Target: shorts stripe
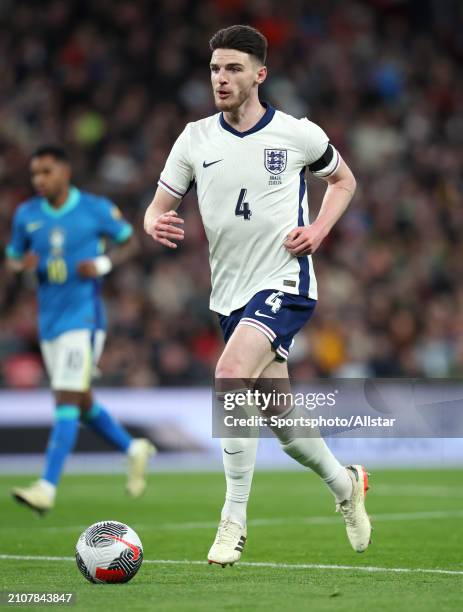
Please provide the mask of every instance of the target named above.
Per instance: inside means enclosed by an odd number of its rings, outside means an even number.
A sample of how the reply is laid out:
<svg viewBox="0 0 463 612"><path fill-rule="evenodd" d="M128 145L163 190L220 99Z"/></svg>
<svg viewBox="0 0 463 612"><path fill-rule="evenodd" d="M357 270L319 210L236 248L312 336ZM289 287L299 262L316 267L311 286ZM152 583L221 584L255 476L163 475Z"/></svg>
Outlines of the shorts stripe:
<svg viewBox="0 0 463 612"><path fill-rule="evenodd" d="M246 317L241 319L238 325L244 324L255 328L259 330L270 339L271 343L276 339L276 334L267 326L260 321L257 321L251 318Z"/></svg>
<svg viewBox="0 0 463 612"><path fill-rule="evenodd" d="M91 343L87 348L84 353L84 372L83 381L85 386L84 391L88 390L91 386L93 363L93 343Z"/></svg>
<svg viewBox="0 0 463 612"><path fill-rule="evenodd" d="M287 359L289 354L287 350L286 350L281 346L279 346L276 350L276 351L278 354L286 359Z"/></svg>
<svg viewBox="0 0 463 612"><path fill-rule="evenodd" d="M310 275L309 260L308 256L301 256L296 258L300 266L299 275L299 294L308 297L310 285ZM305 166L300 173L299 201L298 220L298 226L301 227L305 226L304 215L304 198L306 191L305 170ZM307 207L307 202L305 204Z"/></svg>

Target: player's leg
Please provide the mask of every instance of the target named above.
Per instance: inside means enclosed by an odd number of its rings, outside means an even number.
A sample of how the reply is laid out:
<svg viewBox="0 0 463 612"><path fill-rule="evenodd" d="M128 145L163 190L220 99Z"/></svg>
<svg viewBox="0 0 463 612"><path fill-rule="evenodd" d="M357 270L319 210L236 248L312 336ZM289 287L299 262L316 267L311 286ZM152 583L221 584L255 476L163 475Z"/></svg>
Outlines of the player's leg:
<svg viewBox="0 0 463 612"><path fill-rule="evenodd" d="M344 517L350 542L355 550L361 552L368 546L371 528L364 506L365 493L368 485L367 474L362 466L349 466L346 470L337 460L319 435L301 439L299 432L293 427L283 427L274 430L286 453L301 464L312 469L322 477L334 494L337 502L337 509L341 511ZM260 385L263 378L274 379L275 383L286 388L276 389L284 393L290 391L286 362L278 363L274 358L275 354L279 360L286 359L294 336L310 317L313 311L314 302L298 296L291 296L280 292L269 297L265 291L255 296L246 308L234 333L230 343L236 342L239 350L241 329L248 325L257 330L272 349L271 359L260 374ZM249 372L238 359L225 375L232 376L247 376L258 377L256 370ZM275 411L285 411L290 424L292 419L304 418L308 415L298 406L280 407L276 406ZM262 314L268 315L263 321ZM269 309L273 304L275 308Z"/></svg>
<svg viewBox="0 0 463 612"><path fill-rule="evenodd" d="M345 467L337 460L320 435L314 435L310 437L301 437L296 427L289 425L284 427L275 427L273 431L280 441L283 450L294 460L318 474L324 481L335 497L337 510L341 512L345 520L348 537L354 550L361 553L367 548L370 540L371 526L364 505L365 496L368 485L368 477L364 468L359 465ZM259 379L272 379L272 389L277 392L290 393L289 375L286 362L273 360L264 368ZM234 483L227 478L227 499L222 515L231 514L230 509L244 507L249 495L253 469L248 468L251 478L243 483L247 486L245 500L240 500L239 493L234 493L240 480ZM273 413L279 413L291 423L307 416L301 406L282 407L273 406ZM238 362L237 368L226 373L245 377L246 369ZM246 329L241 325L236 331L234 337L241 345L246 346L241 330ZM250 332L249 338L255 347L258 346L258 340L253 338L253 332ZM239 530L235 528L234 538L239 534ZM263 341L268 341L262 334ZM227 502L230 497L233 503ZM233 456L229 462L233 464ZM234 518L234 522L242 523ZM232 466L236 472L236 467Z"/></svg>
<svg viewBox="0 0 463 612"><path fill-rule="evenodd" d="M274 434L279 438L283 451L299 463L311 469L321 477L333 493L338 503L350 498L352 491L352 482L346 470L335 457L321 436L315 434L311 437L297 437L297 428L289 426L273 428ZM288 381L288 387L282 392L290 392L288 368L286 361L278 361L274 360L262 373L262 378L273 379L277 392L284 381ZM282 408L274 407L274 413L280 412L282 416L290 422L307 416L306 410L299 406L283 406Z"/></svg>
<svg viewBox="0 0 463 612"><path fill-rule="evenodd" d="M357 465L345 467L340 464L317 431L309 430L313 435L304 437L300 437L299 429L289 424L307 416L305 409L300 406L295 405L288 407L275 406L273 411L288 420L287 426L273 428L275 435L279 438L282 448L289 456L302 465L312 470L320 476L334 495L336 502L336 509L343 515L349 540L353 548L358 552L363 552L368 546L370 542L371 526L364 504L366 491L368 487L368 476L363 466ZM263 372L261 378L273 379L271 385L284 393L290 393L289 378L286 361L274 361ZM287 388L280 389L284 384L288 380Z"/></svg>
<svg viewBox="0 0 463 612"><path fill-rule="evenodd" d="M56 494L56 490L67 458L74 448L77 438L79 426L80 411L79 407L80 397L79 393L90 357L82 330L66 333L49 342L43 342L41 346L43 357L55 396L54 422L50 435L45 457L45 462L42 478L29 487L13 489L13 495L18 501L27 505L38 512L45 512L53 507Z"/></svg>
<svg viewBox="0 0 463 612"><path fill-rule="evenodd" d="M227 487L225 502L222 511L222 519L228 518L244 527L246 526L246 510L251 487L258 442L258 431L249 429L247 433L249 437L239 438L221 438L222 453ZM216 380L225 381L231 386L229 391L234 391L233 387L240 388L242 379L256 379L264 368L270 363L274 356L267 339L252 327L238 326L226 346L216 366Z"/></svg>
<svg viewBox="0 0 463 612"><path fill-rule="evenodd" d="M222 438L221 442L223 462L226 481L226 494L216 538L208 554L209 562L222 564L233 563L240 558L246 539L246 511L251 488L258 442L257 431L249 429L247 438ZM230 338L218 362L216 369L216 379L223 384L231 386L227 391L232 391L242 387L241 381L258 378L263 369L274 359L274 354L266 337L250 326L238 326Z"/></svg>
<svg viewBox="0 0 463 612"><path fill-rule="evenodd" d="M80 405L82 413L82 422L93 431L117 449L127 454L129 466L126 488L128 493L134 497L140 496L146 488L146 473L150 457L155 453L155 446L147 439L134 439L123 425L119 423L101 403L94 400L91 389L82 394ZM92 347L92 357L93 367L96 368L103 350L105 339L105 331L99 330L91 337Z"/></svg>
<svg viewBox="0 0 463 612"><path fill-rule="evenodd" d="M107 441L115 448L123 452L127 452L133 440L132 436L128 432L108 411L101 403L95 401L91 390L82 394L80 406L82 413L82 423L99 436Z"/></svg>
<svg viewBox="0 0 463 612"><path fill-rule="evenodd" d="M279 439L283 450L292 458L302 465L312 470L321 477L333 494L336 501L336 510L342 513L345 522L348 538L354 550L362 553L370 544L371 524L365 509L365 497L368 486L368 474L362 465L342 466L330 450L321 436L317 434L306 437L298 437L298 430L292 425L287 426L273 428L274 433ZM289 377L286 361L273 361L262 373L261 378L272 379L272 386L284 393L290 393ZM281 407L276 406L274 410L290 422L298 422L298 419L308 417L305 411L301 406ZM284 386L287 379L287 388L279 388Z"/></svg>
<svg viewBox="0 0 463 612"><path fill-rule="evenodd" d="M117 449L127 454L128 460L128 472L126 486L127 492L133 497L139 497L146 490L146 474L150 458L156 451L155 447L149 440L142 438L134 439L123 425L119 423L101 403L94 401L92 392L88 391L82 398L82 422L98 435Z"/></svg>

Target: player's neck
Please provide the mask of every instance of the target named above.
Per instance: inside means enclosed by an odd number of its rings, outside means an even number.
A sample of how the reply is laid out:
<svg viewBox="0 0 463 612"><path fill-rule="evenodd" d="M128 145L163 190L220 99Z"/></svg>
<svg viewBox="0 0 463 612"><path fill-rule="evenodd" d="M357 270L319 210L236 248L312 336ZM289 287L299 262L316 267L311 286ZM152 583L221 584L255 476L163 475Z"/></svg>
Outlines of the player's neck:
<svg viewBox="0 0 463 612"><path fill-rule="evenodd" d="M232 111L228 111L223 113L224 118L227 123L236 130L242 132L247 131L255 126L266 112L266 108L262 106L262 105L257 97L254 99L248 99L239 107Z"/></svg>
<svg viewBox="0 0 463 612"><path fill-rule="evenodd" d="M69 196L70 186L66 186L55 198L51 199L47 199L47 200L52 207L58 209L62 207L65 203L67 200Z"/></svg>

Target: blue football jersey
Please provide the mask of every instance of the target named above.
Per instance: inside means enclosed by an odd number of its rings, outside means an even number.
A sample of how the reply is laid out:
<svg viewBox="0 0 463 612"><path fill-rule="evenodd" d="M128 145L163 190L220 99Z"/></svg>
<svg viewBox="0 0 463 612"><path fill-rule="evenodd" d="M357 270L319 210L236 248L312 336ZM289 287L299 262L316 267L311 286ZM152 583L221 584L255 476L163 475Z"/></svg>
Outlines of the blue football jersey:
<svg viewBox="0 0 463 612"><path fill-rule="evenodd" d="M118 208L109 200L71 187L67 201L58 209L53 208L44 197L35 197L20 205L15 213L11 240L6 250L7 257L20 258L29 250L40 256L37 272L38 282L39 334L42 340L50 340L67 331L77 329L106 329L106 318L101 295L101 279L85 279L77 273L77 265L84 260L92 259L104 252L104 242L107 237L116 242L125 242L133 232L132 226L123 219Z"/></svg>

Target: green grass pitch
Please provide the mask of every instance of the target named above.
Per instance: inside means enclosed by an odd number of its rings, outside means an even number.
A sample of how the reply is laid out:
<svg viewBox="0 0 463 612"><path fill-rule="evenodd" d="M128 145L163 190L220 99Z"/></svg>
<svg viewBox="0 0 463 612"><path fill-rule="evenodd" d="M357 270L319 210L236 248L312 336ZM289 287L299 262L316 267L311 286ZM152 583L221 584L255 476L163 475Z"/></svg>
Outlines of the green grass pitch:
<svg viewBox="0 0 463 612"><path fill-rule="evenodd" d="M374 520L373 544L365 554L354 553L349 547L341 518L334 514L334 503L329 493L315 475L302 472L258 472L255 476L249 511L248 542L241 563L224 569L206 564L205 557L213 538L224 491L223 474L151 474L149 491L140 501L129 500L124 493L123 475L64 476L56 509L42 519L9 498L11 485L30 483L29 477L0 476L0 590L28 592L45 591L76 592L78 601L70 609L90 611L115 610L204 611L369 610L395 612L403 610L438 611L463 609L463 476L459 470L390 471L378 470L372 473L368 509ZM15 559L7 557L73 557L77 538L84 528L95 521L113 519L127 523L137 531L143 543L145 560L138 574L130 583L121 585L91 585L81 576L73 560Z"/></svg>

